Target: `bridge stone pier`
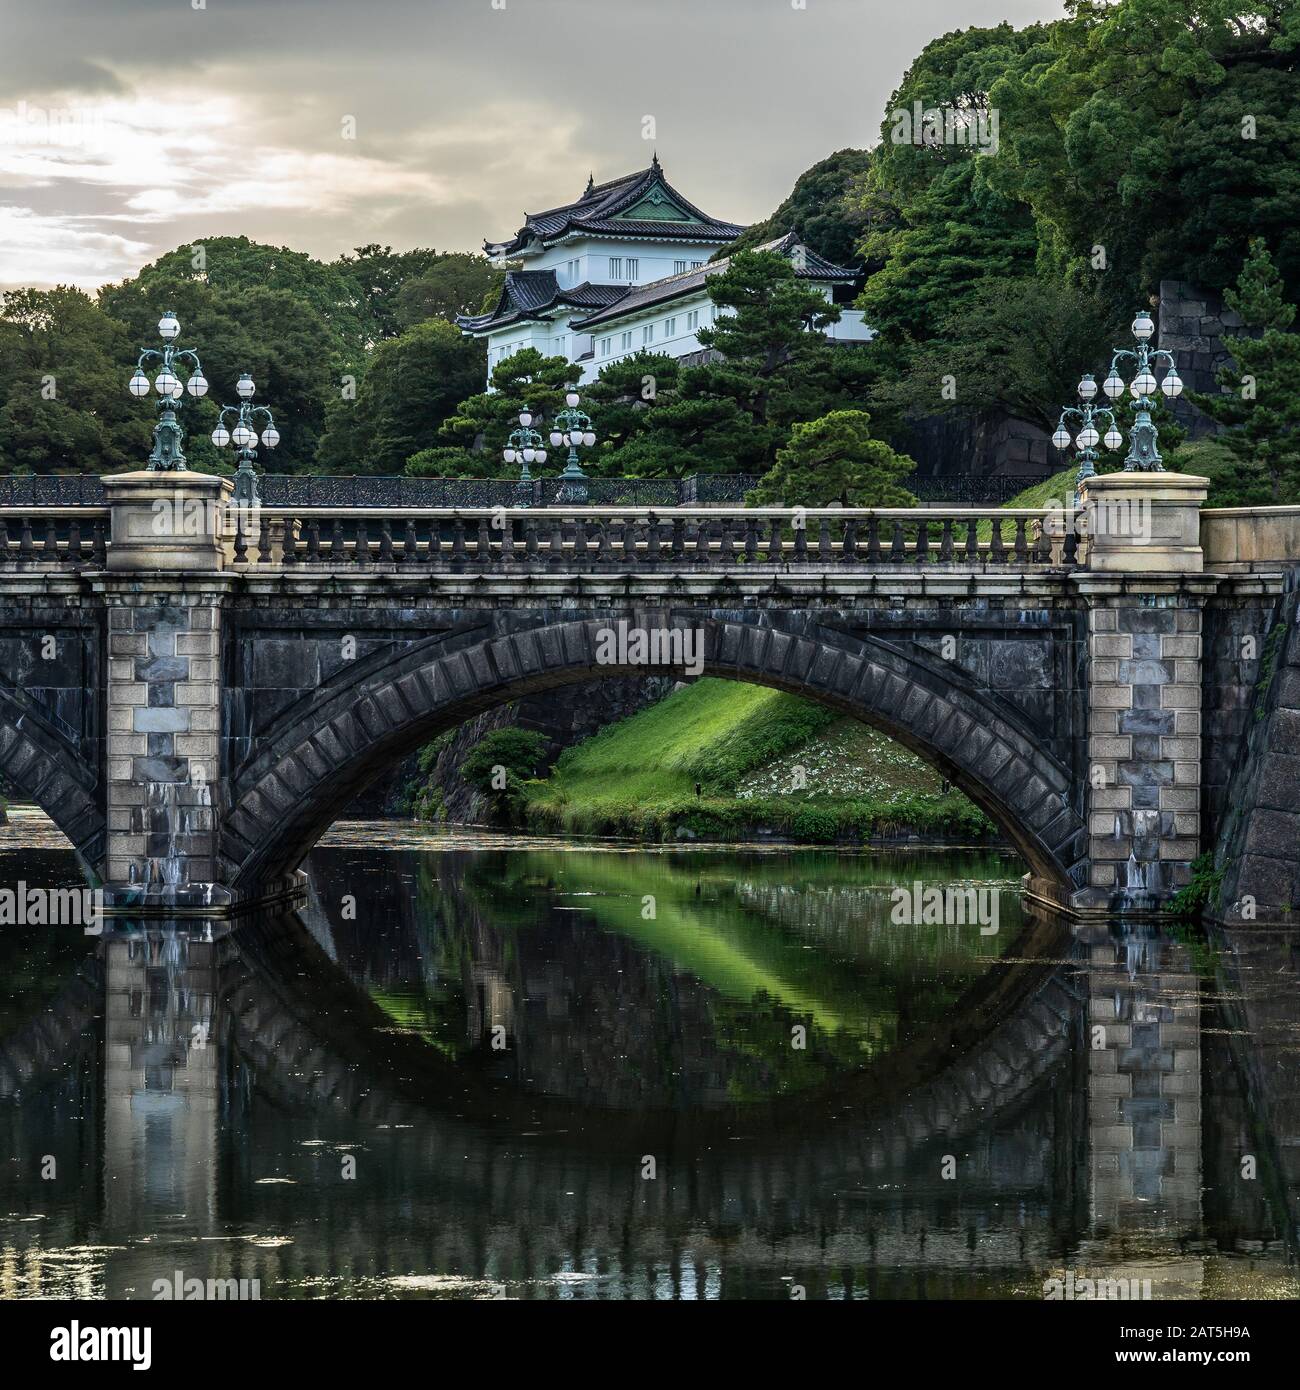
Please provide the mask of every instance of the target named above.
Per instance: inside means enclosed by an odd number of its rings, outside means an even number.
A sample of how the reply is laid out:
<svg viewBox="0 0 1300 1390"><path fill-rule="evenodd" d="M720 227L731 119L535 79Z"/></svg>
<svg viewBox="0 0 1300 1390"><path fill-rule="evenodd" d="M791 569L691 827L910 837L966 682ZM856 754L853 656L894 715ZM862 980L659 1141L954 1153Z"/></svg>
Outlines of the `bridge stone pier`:
<svg viewBox="0 0 1300 1390"><path fill-rule="evenodd" d="M1300 509L1204 510L1205 480L1174 474L1109 474L1084 483L1080 510L927 507L923 509L242 507L217 477L140 472L103 479L105 506L0 508L0 777L47 809L117 910L217 913L301 892L299 861L351 798L428 738L495 704L548 688L625 675L721 676L786 689L865 720L924 756L993 818L1026 859L1033 896L1081 915L1161 913L1190 877L1198 854L1243 833L1233 807L1248 806L1256 860L1273 876L1251 875L1249 850L1230 879L1237 902L1250 898L1262 920L1300 899L1300 847L1280 872L1257 852L1263 835L1278 839L1277 782L1259 779L1295 726L1286 718L1300 679L1261 689L1300 553ZM1266 698L1270 716L1261 735L1254 710Z"/></svg>

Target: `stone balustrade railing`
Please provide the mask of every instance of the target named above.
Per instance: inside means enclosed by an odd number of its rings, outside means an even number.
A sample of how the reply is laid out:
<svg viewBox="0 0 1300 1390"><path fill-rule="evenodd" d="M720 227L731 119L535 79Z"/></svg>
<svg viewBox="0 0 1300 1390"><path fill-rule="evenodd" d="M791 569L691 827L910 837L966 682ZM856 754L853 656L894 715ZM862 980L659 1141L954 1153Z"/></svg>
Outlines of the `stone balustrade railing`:
<svg viewBox="0 0 1300 1390"><path fill-rule="evenodd" d="M0 570L102 569L106 562L106 545L109 523L108 507L66 506L0 507Z"/></svg>
<svg viewBox="0 0 1300 1390"><path fill-rule="evenodd" d="M1074 564L1076 538L1061 512L1042 509L806 509L627 508L365 509L262 507L244 514L233 508L234 536L230 554L235 567L334 567L371 568L421 566L435 570L502 569L516 565L562 571L675 567L722 568L735 565L853 565L870 568L893 565L1042 566Z"/></svg>

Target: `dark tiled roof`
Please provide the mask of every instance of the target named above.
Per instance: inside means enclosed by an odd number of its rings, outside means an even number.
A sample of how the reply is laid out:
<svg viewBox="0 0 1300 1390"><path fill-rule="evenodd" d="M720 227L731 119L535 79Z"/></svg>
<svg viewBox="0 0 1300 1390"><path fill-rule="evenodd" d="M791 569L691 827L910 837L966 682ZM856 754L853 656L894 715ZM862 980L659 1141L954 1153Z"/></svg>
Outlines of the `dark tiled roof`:
<svg viewBox="0 0 1300 1390"><path fill-rule="evenodd" d="M582 197L575 202L541 212L525 214L525 223L511 240L483 245L490 255L508 255L520 250L535 238L548 243L574 231L597 235L646 236L667 239L726 242L740 235L745 227L713 218L682 197L667 181L656 157L648 168L597 186L590 182ZM695 221L684 222L653 219L629 219L622 215L656 189Z"/></svg>
<svg viewBox="0 0 1300 1390"><path fill-rule="evenodd" d="M698 292L709 276L722 272L730 265L731 257L726 257L706 264L697 269L631 288L622 296L588 317L571 321L573 328L585 329L616 320L630 314L671 300ZM835 265L804 247L804 265L795 271L797 278L834 282L852 281L857 273L854 269ZM756 247L754 251L792 254L799 241L795 232Z"/></svg>
<svg viewBox="0 0 1300 1390"><path fill-rule="evenodd" d="M530 318L535 318L557 307L566 307L588 312L605 306L625 293L626 286L584 283L567 289L560 289L554 270L537 271L514 271L507 274L496 308L487 314L472 316L458 316L457 323L464 331L478 332Z"/></svg>

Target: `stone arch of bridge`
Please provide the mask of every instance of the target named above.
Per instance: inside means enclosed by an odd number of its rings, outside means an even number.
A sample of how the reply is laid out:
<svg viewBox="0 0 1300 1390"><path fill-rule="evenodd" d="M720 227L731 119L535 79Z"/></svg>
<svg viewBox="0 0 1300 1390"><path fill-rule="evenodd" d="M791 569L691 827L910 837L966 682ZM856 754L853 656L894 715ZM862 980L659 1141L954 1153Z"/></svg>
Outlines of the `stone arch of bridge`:
<svg viewBox="0 0 1300 1390"><path fill-rule="evenodd" d="M532 692L612 676L691 675L681 664L649 667L606 660L608 621L589 618L411 650L322 690L286 724L274 730L232 779L221 831L221 880L242 899L277 890L349 801L398 761L439 733L485 710ZM879 641L856 639L813 625L796 634L764 624L713 618L691 624L701 631L704 675L762 684L816 700L876 727L925 758L992 817L1030 866L1032 887L1043 897L1062 904L1086 881L1087 840L1079 790L1069 772L1006 706L959 675ZM653 625L653 615L637 615L637 625Z"/></svg>
<svg viewBox="0 0 1300 1390"><path fill-rule="evenodd" d="M63 737L7 691L0 691L0 775L19 795L36 803L70 842L88 875L96 882L103 869L106 844L106 822L96 791L94 775L85 759L79 758Z"/></svg>

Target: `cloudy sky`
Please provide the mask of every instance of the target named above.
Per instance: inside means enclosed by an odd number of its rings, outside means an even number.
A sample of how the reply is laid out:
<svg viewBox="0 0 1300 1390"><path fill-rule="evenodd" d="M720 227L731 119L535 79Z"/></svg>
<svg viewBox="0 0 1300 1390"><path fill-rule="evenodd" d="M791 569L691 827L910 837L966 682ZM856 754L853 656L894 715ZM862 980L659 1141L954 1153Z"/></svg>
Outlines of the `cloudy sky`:
<svg viewBox="0 0 1300 1390"><path fill-rule="evenodd" d="M717 216L748 223L770 213L802 170L835 149L872 143L886 102L910 60L929 39L953 29L1008 19L1018 24L1061 14L1061 0L0 0L0 287L73 283L89 288L124 277L172 246L240 233L330 258L363 242L469 250L515 231L524 213L577 197L590 169L600 182L648 163L647 116L665 172L684 194Z"/></svg>

